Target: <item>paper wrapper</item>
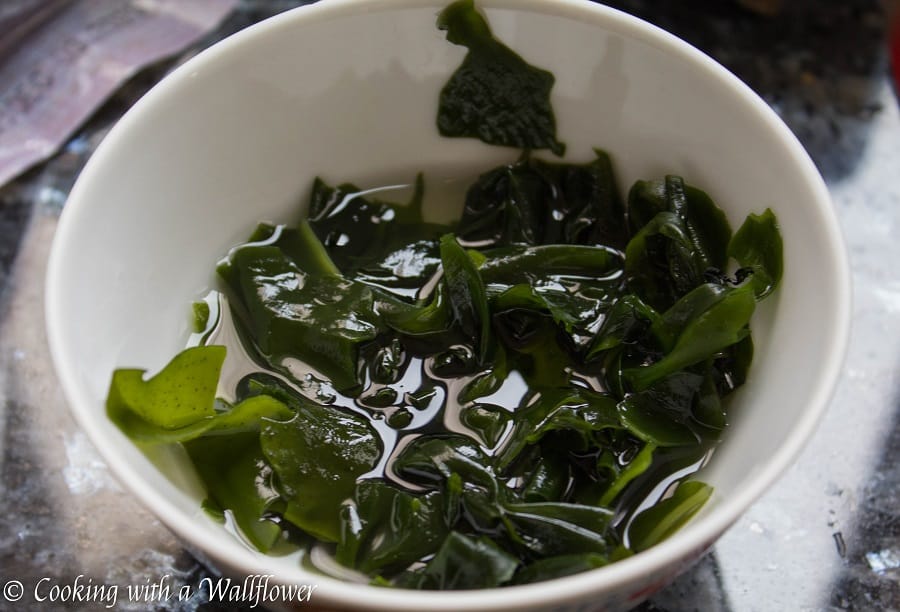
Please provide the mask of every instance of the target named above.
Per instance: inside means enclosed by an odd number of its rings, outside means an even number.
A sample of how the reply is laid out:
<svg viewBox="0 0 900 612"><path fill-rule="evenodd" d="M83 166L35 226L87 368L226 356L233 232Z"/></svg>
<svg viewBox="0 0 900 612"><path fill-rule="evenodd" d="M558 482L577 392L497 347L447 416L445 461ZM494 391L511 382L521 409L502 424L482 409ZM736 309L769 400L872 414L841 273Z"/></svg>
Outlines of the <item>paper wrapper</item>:
<svg viewBox="0 0 900 612"><path fill-rule="evenodd" d="M197 40L222 20L235 7L235 0L3 0L0 4L0 185L53 154L72 132L125 80L142 67L176 53Z"/></svg>

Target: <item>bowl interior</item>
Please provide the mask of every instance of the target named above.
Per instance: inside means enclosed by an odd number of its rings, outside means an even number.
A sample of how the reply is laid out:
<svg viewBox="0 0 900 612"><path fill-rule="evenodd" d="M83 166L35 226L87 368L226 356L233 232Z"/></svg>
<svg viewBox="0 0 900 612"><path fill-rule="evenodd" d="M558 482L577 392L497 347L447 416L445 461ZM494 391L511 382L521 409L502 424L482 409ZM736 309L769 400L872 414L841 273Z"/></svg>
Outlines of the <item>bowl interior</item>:
<svg viewBox="0 0 900 612"><path fill-rule="evenodd" d="M202 493L176 448L144 455L105 418L104 401L111 373L117 366L157 370L185 344L190 303L213 285L214 262L262 220L284 222L298 219L314 176L368 186L410 182L419 170L425 173L426 193L450 193L494 164L515 159L518 152L467 140L441 139L434 124L439 89L466 51L447 42L433 24L442 1L335 0L298 9L246 30L185 64L137 104L113 130L85 169L63 213L48 273L47 314L51 345L60 378L76 417L126 484L178 534L244 573L277 573L286 579L320 583L319 595L336 603L415 609L417 595L370 588L364 596L340 582L305 574L292 559L268 559L247 549L199 510ZM717 537L790 461L824 409L842 357L848 318L848 276L839 234L824 185L803 150L762 101L712 61L672 37L607 8L578 0L498 0L481 2L497 36L530 61L557 75L553 96L560 139L568 144L566 160L589 160L594 146L611 152L623 190L635 180L675 173L709 192L737 227L746 215L770 207L777 213L785 243L785 273L781 290L759 309L753 324L757 351L750 379L731 404L733 426L702 478L717 489L702 518L657 548L609 568L546 585L455 597L446 606L457 609L469 604L518 607L579 598L591 592L632 583L644 572L670 566ZM436 205L435 215L450 215L446 198Z"/></svg>

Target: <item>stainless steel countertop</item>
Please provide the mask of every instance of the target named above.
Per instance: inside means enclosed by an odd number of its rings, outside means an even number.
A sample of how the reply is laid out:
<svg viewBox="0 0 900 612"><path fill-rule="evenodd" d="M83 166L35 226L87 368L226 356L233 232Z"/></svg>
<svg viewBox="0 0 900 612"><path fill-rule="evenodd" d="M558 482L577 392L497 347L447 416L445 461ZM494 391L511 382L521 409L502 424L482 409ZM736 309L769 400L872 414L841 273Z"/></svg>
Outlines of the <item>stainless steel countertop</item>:
<svg viewBox="0 0 900 612"><path fill-rule="evenodd" d="M776 109L805 144L828 182L848 247L854 282L852 339L838 389L816 433L792 468L735 524L696 567L637 609L647 611L900 610L900 270L900 111L888 77L883 42L887 19L879 2L793 3L778 17L762 17L723 3L656 3L626 0L610 3L658 23L706 50L753 86ZM212 610L239 608L210 604L200 579L213 575L113 479L104 463L71 418L50 361L43 321L43 284L48 251L66 195L86 158L121 113L172 65L167 62L145 71L127 83L54 158L0 190L0 589L11 579L23 582L27 603L41 578L48 584L86 583L123 585L115 609ZM205 44L300 1L247 1ZM154 583L164 579L174 593L182 584L193 587L190 600L161 603L128 602L123 586ZM105 609L103 603L47 602L42 609ZM0 609L14 608L0 593Z"/></svg>

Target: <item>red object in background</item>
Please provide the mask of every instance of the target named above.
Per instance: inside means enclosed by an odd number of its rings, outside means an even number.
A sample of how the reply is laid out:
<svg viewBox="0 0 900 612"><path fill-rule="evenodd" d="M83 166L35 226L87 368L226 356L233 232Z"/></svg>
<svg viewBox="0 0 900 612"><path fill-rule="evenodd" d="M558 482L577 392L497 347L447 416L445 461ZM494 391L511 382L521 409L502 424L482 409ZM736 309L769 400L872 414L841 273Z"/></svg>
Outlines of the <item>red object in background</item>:
<svg viewBox="0 0 900 612"><path fill-rule="evenodd" d="M893 78L896 91L900 94L900 10L896 10L893 15L892 23L890 29L889 43L890 47L889 51Z"/></svg>

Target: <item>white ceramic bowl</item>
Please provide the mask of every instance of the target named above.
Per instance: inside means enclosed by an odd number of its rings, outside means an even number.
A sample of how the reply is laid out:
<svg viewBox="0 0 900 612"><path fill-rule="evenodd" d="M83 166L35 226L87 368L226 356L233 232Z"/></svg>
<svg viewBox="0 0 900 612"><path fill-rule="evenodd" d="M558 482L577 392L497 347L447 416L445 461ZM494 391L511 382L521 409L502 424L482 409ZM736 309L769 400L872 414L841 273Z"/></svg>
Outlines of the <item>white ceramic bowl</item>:
<svg viewBox="0 0 900 612"><path fill-rule="evenodd" d="M826 406L843 357L849 324L849 277L842 242L825 185L801 146L763 101L719 65L671 35L611 9L582 0L482 0L496 35L533 63L556 73L553 95L560 138L568 143L567 160L588 160L593 146L611 151L622 185L675 172L708 191L737 226L748 213L774 208L786 243L783 287L757 311L754 323L757 354L750 378L731 403L732 428L701 478L715 487L714 497L695 520L660 546L603 569L531 586L448 594L421 593L356 585L306 572L289 559L265 557L246 548L199 509L203 494L182 455L173 450L145 456L105 417L104 400L113 368L129 366L157 370L186 343L189 304L211 285L213 265L229 246L243 239L259 220L293 221L315 175L367 185L409 180L421 169L432 186L449 177L468 177L516 154L475 141L440 139L434 121L438 90L465 53L435 28L435 19L446 0L328 0L278 16L234 35L178 68L127 113L90 160L65 207L53 247L47 282L47 325L57 371L74 414L122 482L173 531L233 575L274 574L281 581L318 584L314 599L319 605L393 610L558 609L627 608L662 586L702 554L784 470L810 434Z"/></svg>

